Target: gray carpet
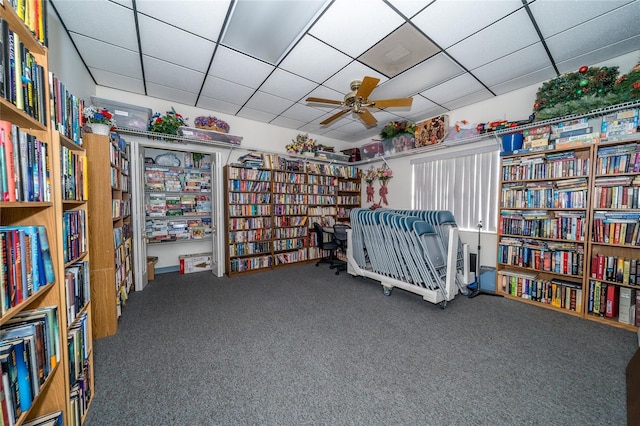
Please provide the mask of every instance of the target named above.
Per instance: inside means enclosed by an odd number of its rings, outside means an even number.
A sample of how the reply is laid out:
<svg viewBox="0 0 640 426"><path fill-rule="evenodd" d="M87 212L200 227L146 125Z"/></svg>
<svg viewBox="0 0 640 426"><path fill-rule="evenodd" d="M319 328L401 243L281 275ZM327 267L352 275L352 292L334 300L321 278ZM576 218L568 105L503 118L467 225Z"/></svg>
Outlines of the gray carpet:
<svg viewBox="0 0 640 426"><path fill-rule="evenodd" d="M159 274L143 292L132 294L115 336L94 341L95 395L85 425L397 425L626 425L625 367L637 347L637 334L506 299L482 295L470 300L460 295L443 310L414 294L395 289L390 297L383 296L380 283L343 274L337 277L325 265L304 264L230 278L216 278L209 273L189 274Z"/></svg>

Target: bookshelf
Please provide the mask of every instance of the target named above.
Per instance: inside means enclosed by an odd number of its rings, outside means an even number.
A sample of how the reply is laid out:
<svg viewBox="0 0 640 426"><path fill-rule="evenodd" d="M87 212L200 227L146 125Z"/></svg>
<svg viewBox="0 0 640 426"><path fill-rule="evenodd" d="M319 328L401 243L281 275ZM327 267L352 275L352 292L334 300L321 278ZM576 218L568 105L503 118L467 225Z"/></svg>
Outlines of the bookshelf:
<svg viewBox="0 0 640 426"><path fill-rule="evenodd" d="M640 226L640 166L636 157L636 152L640 152L640 138L633 140L614 142L601 141L594 149L594 178L592 184L593 200L591 204L593 213L589 243L590 261L590 274L586 284L587 293L585 315L588 319L631 330L637 330L632 320L639 312L640 303L637 299L640 294L637 290L640 283L638 264L640 260L640 239L638 233Z"/></svg>
<svg viewBox="0 0 640 426"><path fill-rule="evenodd" d="M40 416L57 412L66 424L70 416L69 354L67 348L67 335L61 325L68 323L65 299L63 246L63 207L60 177L60 142L50 130L48 111L49 106L47 49L44 45L43 20L35 36L6 0L0 7L0 19L11 32L12 44L19 47L17 59L31 66L32 78L27 84L27 92L13 84L16 80L9 76L7 90L0 92L0 113L2 148L4 154L15 147L13 156L5 156L1 166L3 199L0 203L0 220L3 255L1 273L3 278L0 318L1 348L0 361L9 373L15 355L24 361L26 385L16 387L11 385L4 389L4 404L1 410L12 417L11 422L19 425ZM25 67L9 66L13 73L18 72ZM26 165L30 178L23 175Z"/></svg>
<svg viewBox="0 0 640 426"><path fill-rule="evenodd" d="M226 182L225 201L225 222L228 238L226 245L227 274L230 276L237 273L261 270L269 268L273 265L273 238L272 171L270 170L228 165L224 167L224 182Z"/></svg>
<svg viewBox="0 0 640 426"><path fill-rule="evenodd" d="M307 260L307 236L308 232L307 219L307 174L301 171L273 170L273 225L273 235L274 265L283 265Z"/></svg>
<svg viewBox="0 0 640 426"><path fill-rule="evenodd" d="M350 213L352 209L361 207L361 175L359 169L353 166L344 166L339 169L337 196L337 221L343 223L350 224Z"/></svg>
<svg viewBox="0 0 640 426"><path fill-rule="evenodd" d="M88 185L90 193L88 202L91 273L92 327L94 339L116 334L118 327L118 320L127 301L133 282L131 222L129 163L126 142L113 132L110 136L88 134L82 135L88 161Z"/></svg>
<svg viewBox="0 0 640 426"><path fill-rule="evenodd" d="M307 162L308 184L308 228L309 226L308 255L308 259L317 259L323 257L324 253L318 247L316 232L312 232L314 222L318 222L324 227L331 227L337 222L338 176L338 166L327 164Z"/></svg>
<svg viewBox="0 0 640 426"><path fill-rule="evenodd" d="M584 279L587 275L588 257L586 238L590 218L589 199L589 190L591 183L591 145L578 148L562 148L527 154L502 156L501 166L497 268L497 280L496 291L503 296L581 317L584 313L585 297Z"/></svg>

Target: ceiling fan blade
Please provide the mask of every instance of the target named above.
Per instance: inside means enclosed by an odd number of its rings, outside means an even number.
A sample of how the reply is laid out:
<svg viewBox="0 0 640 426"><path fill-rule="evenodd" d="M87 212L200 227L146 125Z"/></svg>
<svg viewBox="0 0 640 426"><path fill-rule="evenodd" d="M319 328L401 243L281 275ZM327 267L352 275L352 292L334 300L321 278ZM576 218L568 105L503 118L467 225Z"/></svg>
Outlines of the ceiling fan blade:
<svg viewBox="0 0 640 426"><path fill-rule="evenodd" d="M371 103L371 107L379 108L396 107L411 107L413 99L411 98L398 98L396 99L390 99L376 100L368 101Z"/></svg>
<svg viewBox="0 0 640 426"><path fill-rule="evenodd" d="M350 111L349 109L345 109L347 110L342 110L339 112L333 115L320 123L321 125L325 125L330 123Z"/></svg>
<svg viewBox="0 0 640 426"><path fill-rule="evenodd" d="M369 95L370 95L377 85L379 83L380 79L372 77L365 76L361 84L356 93L356 98L360 97L363 99L367 99Z"/></svg>
<svg viewBox="0 0 640 426"><path fill-rule="evenodd" d="M357 113L360 118L367 126L371 126L376 125L377 121L373 115L371 114L369 110L365 109L361 109L360 112Z"/></svg>
<svg viewBox="0 0 640 426"><path fill-rule="evenodd" d="M324 103L328 104L337 105L342 105L343 103L342 101L326 99L322 98L310 97L305 100L308 102Z"/></svg>

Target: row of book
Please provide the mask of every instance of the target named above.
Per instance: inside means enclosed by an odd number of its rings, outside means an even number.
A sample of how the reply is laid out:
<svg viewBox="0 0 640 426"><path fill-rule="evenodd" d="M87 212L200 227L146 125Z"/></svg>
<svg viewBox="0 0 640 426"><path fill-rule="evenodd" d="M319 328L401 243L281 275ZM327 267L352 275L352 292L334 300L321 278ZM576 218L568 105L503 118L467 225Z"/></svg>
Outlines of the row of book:
<svg viewBox="0 0 640 426"><path fill-rule="evenodd" d="M90 367L89 362L89 358L90 348L88 344L91 340L88 322L88 316L86 312L82 312L71 324L68 331L67 340L69 360L70 394L71 418L82 419L87 411L92 395Z"/></svg>
<svg viewBox="0 0 640 426"><path fill-rule="evenodd" d="M47 232L45 226L23 226L17 227L1 226L0 231L0 247L2 251L2 268L0 268L0 308L2 315L12 308L39 291L43 287L55 281L54 270Z"/></svg>
<svg viewBox="0 0 640 426"><path fill-rule="evenodd" d="M612 212L595 212L593 220L593 231L592 240L599 243L620 244L631 245L636 246L640 245L640 212L634 213L630 213L628 218L617 216Z"/></svg>
<svg viewBox="0 0 640 426"><path fill-rule="evenodd" d="M586 208L588 192L587 188L582 187L576 188L566 188L560 189L551 187L547 188L532 187L528 188L519 186L512 186L506 185L502 187L501 208Z"/></svg>
<svg viewBox="0 0 640 426"><path fill-rule="evenodd" d="M3 77L0 83L0 96L42 124L46 126L47 120L46 86L48 77L44 69L37 61L35 56L25 45L18 34L11 29L8 22L0 18L0 67Z"/></svg>
<svg viewBox="0 0 640 426"><path fill-rule="evenodd" d="M630 209L636 209L640 208L640 177L631 178L629 177L614 178L620 185L612 184L612 181L604 182L602 178L596 180L594 189L593 200L594 208Z"/></svg>
<svg viewBox="0 0 640 426"><path fill-rule="evenodd" d="M273 258L270 254L266 256L255 257L249 258L236 258L230 260L230 272L241 272L271 267L273 264Z"/></svg>
<svg viewBox="0 0 640 426"><path fill-rule="evenodd" d="M86 201L88 196L88 161L86 155L70 149L61 145L61 166L62 194L63 200Z"/></svg>
<svg viewBox="0 0 640 426"><path fill-rule="evenodd" d="M599 147L597 152L596 167L596 175L604 175L622 173L635 173L640 171L640 150L637 143L632 143L613 146L607 146Z"/></svg>
<svg viewBox="0 0 640 426"><path fill-rule="evenodd" d="M81 132L82 122L82 112L84 108L84 101L68 91L65 84L51 72L49 72L49 91L51 107L51 122L54 127L59 133L73 141L77 145L82 146Z"/></svg>
<svg viewBox="0 0 640 426"><path fill-rule="evenodd" d="M67 325L70 326L76 319L90 300L90 276L89 263L86 261L80 261L65 267L65 289L67 313Z"/></svg>
<svg viewBox="0 0 640 426"><path fill-rule="evenodd" d="M576 158L574 151L549 154L541 154L525 158L515 157L503 160L502 173L502 181L512 181L538 179L550 179L568 177L576 177L587 176L589 173L589 159Z"/></svg>
<svg viewBox="0 0 640 426"><path fill-rule="evenodd" d="M197 218L199 219L179 220L159 220L155 219L146 221L145 228L146 235L149 242L188 240L211 238L212 234L212 227L211 218Z"/></svg>
<svg viewBox="0 0 640 426"><path fill-rule="evenodd" d="M581 312L582 300L582 289L580 283L557 279L547 280L538 278L537 274L533 274L506 270L501 270L498 275L498 285L504 293L524 299L554 306L559 308L577 312Z"/></svg>
<svg viewBox="0 0 640 426"><path fill-rule="evenodd" d="M584 241L585 217L585 212L567 213L548 211L510 211L506 210L500 212L499 225L499 232L502 234L516 235L539 238L560 239L572 241Z"/></svg>
<svg viewBox="0 0 640 426"><path fill-rule="evenodd" d="M48 5L46 0L5 0L14 10L18 18L22 20L33 35L42 45L47 46L48 44L47 27L47 21Z"/></svg>
<svg viewBox="0 0 640 426"><path fill-rule="evenodd" d="M276 254L274 260L274 264L277 265L293 263L300 262L307 260L308 258L307 250L305 249L295 251Z"/></svg>
<svg viewBox="0 0 640 426"><path fill-rule="evenodd" d="M230 231L228 234L228 242L229 244L245 242L246 241L264 241L272 239L272 228L262 228L260 229L244 230Z"/></svg>
<svg viewBox="0 0 640 426"><path fill-rule="evenodd" d="M51 194L49 146L32 135L23 131L17 126L6 120L0 120L0 201L35 201L46 202L51 201Z"/></svg>
<svg viewBox="0 0 640 426"><path fill-rule="evenodd" d="M41 388L49 375L61 360L61 353L57 306L49 306L31 310L27 310L20 312L3 324L0 330L0 369L2 376L0 386L4 397L0 402L0 408L5 424L13 424L18 421L21 415L30 409L36 396L40 393Z"/></svg>
<svg viewBox="0 0 640 426"><path fill-rule="evenodd" d="M582 276L584 263L584 250L583 246L571 243L563 244L542 244L538 242L529 242L516 239L506 238L502 238L499 243L497 259L499 263L533 269L539 271L544 271L567 275Z"/></svg>
<svg viewBox="0 0 640 426"><path fill-rule="evenodd" d="M63 253L63 258L65 263L71 262L77 259L87 251L88 227L86 211L82 210L71 210L63 212L62 221Z"/></svg>
<svg viewBox="0 0 640 426"><path fill-rule="evenodd" d="M604 116L602 119L601 128L601 137L605 140L614 140L636 135L638 131L639 117L639 109L635 108L616 112Z"/></svg>
<svg viewBox="0 0 640 426"><path fill-rule="evenodd" d="M640 269L638 266L640 259L630 258L626 258L622 256L607 256L603 254L594 254L591 259L591 267L590 276L594 279L620 283L627 285L636 285L640 286Z"/></svg>

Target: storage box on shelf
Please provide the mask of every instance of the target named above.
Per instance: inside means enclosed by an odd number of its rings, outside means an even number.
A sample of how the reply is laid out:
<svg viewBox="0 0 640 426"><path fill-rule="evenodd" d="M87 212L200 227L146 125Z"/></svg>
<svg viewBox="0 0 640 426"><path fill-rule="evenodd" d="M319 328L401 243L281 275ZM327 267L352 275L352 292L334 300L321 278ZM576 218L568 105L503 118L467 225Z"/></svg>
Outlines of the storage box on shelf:
<svg viewBox="0 0 640 426"><path fill-rule="evenodd" d="M91 99L94 106L104 108L112 113L117 127L120 128L144 131L148 129L150 119L152 115L152 110L149 108L124 103L92 96Z"/></svg>

